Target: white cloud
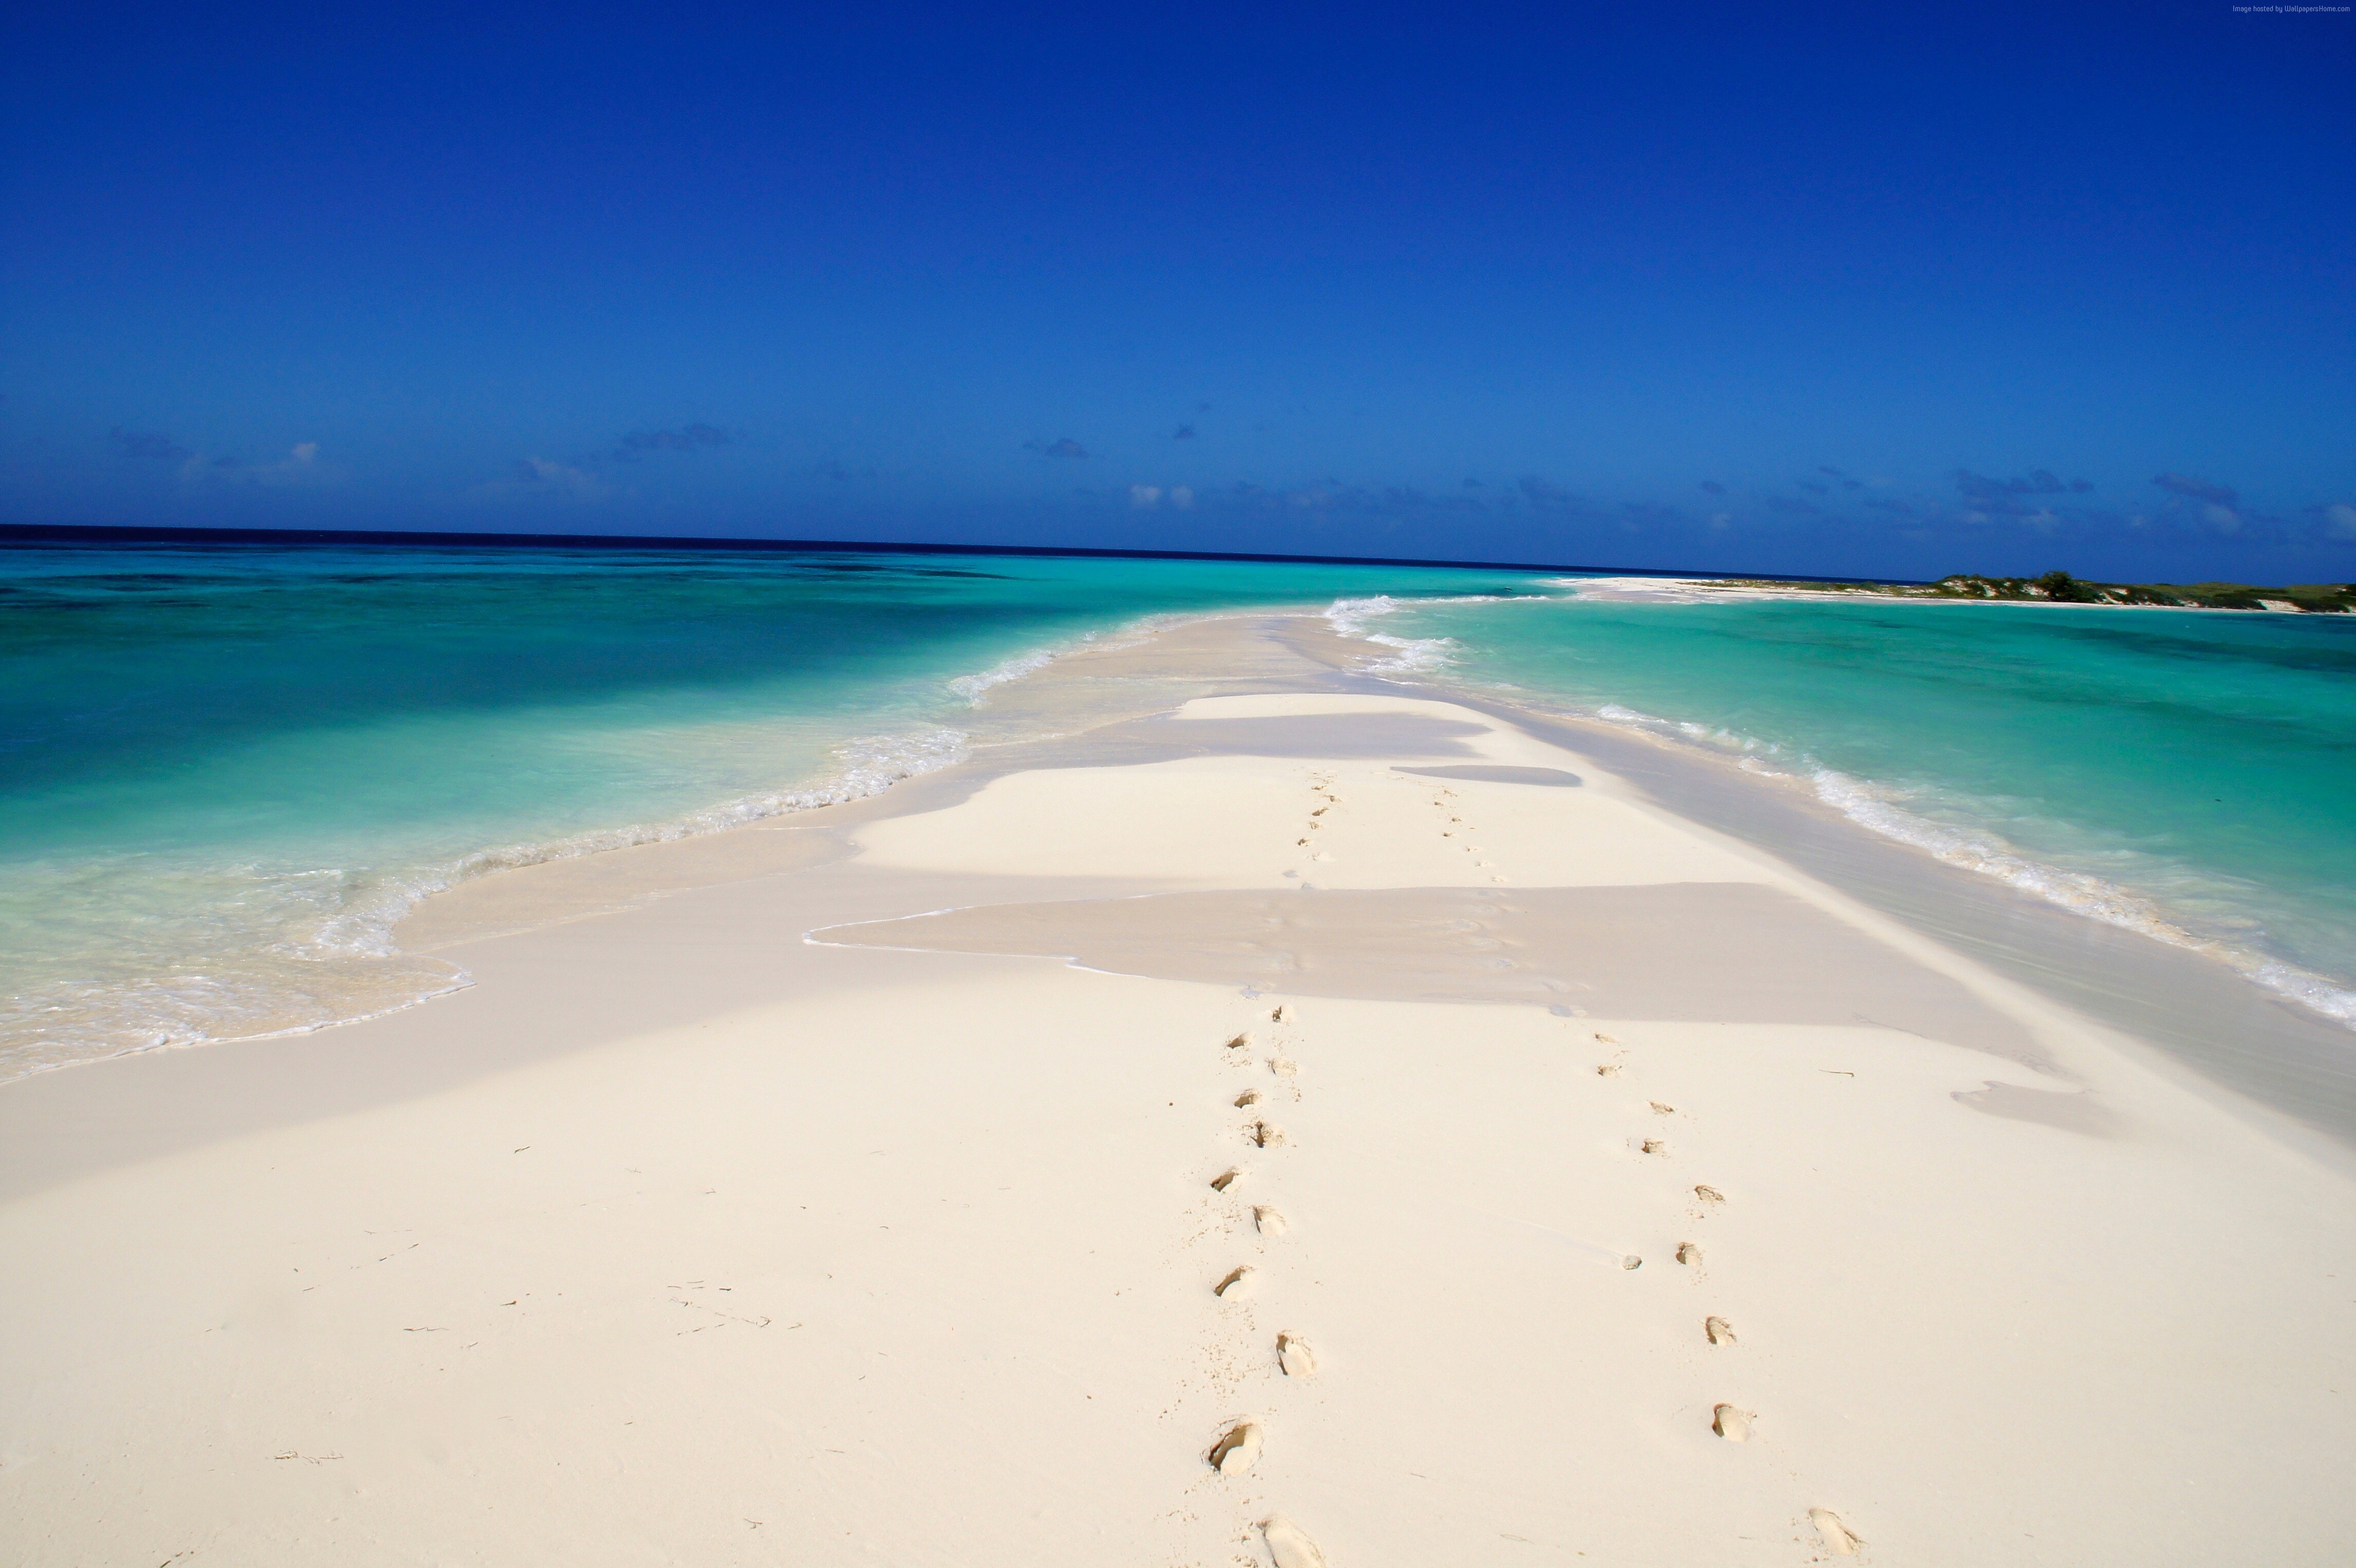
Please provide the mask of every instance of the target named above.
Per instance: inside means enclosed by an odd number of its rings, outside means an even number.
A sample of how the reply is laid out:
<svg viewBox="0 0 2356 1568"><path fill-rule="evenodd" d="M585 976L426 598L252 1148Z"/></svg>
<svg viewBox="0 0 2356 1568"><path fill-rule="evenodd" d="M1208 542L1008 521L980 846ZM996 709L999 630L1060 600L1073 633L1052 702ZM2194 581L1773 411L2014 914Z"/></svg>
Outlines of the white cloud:
<svg viewBox="0 0 2356 1568"><path fill-rule="evenodd" d="M2328 532L2337 538L2356 539L2356 505L2335 503L2323 508L2323 513Z"/></svg>
<svg viewBox="0 0 2356 1568"><path fill-rule="evenodd" d="M283 459L269 463L249 463L226 455L209 457L201 453L191 453L181 466L182 483L194 485L209 481L276 486L336 484L346 477L340 468L319 460L320 442L312 441L294 444Z"/></svg>
<svg viewBox="0 0 2356 1568"><path fill-rule="evenodd" d="M324 477L326 471L317 464L318 442L305 442L294 445L286 457L274 464L252 466L247 472L258 482L275 485L313 481Z"/></svg>
<svg viewBox="0 0 2356 1568"><path fill-rule="evenodd" d="M1194 494L1190 487L1183 486L1172 487L1168 493L1170 501L1173 507L1181 510L1190 509L1194 499Z"/></svg>
<svg viewBox="0 0 2356 1568"><path fill-rule="evenodd" d="M1150 510L1158 506L1163 493L1160 487L1139 484L1130 486L1130 498L1132 507Z"/></svg>
<svg viewBox="0 0 2356 1568"><path fill-rule="evenodd" d="M2230 508L2211 502L2204 505L2203 514L2209 522L2222 532L2238 532L2242 522L2240 515Z"/></svg>
<svg viewBox="0 0 2356 1568"><path fill-rule="evenodd" d="M485 497L534 496L561 500L589 501L603 499L608 492L608 487L583 469L535 456L522 459L504 477L476 487L475 495Z"/></svg>

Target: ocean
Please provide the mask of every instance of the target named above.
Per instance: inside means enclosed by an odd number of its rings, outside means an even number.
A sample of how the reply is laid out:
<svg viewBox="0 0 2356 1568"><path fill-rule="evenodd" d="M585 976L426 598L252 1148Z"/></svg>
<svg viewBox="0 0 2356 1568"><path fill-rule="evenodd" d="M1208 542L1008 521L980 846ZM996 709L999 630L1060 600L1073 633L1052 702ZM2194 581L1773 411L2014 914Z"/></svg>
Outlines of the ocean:
<svg viewBox="0 0 2356 1568"><path fill-rule="evenodd" d="M1391 677L1604 718L1787 776L1869 827L2100 918L2200 949L2323 1016L2356 1023L2356 623L2327 617L1832 601L1617 602L1579 580L1506 571L1300 564L680 549L196 543L106 546L0 545L0 1077L131 1051L318 1026L403 1006L466 982L448 962L399 952L391 928L422 897L498 868L672 837L867 794L962 757L988 693L1066 650L1123 636L1154 618L1281 606L1325 610L1337 628L1374 640Z"/></svg>
<svg viewBox="0 0 2356 1568"><path fill-rule="evenodd" d="M1802 785L1864 827L2094 918L2205 953L2308 1011L2356 1028L2356 617L2062 606L1646 594L1632 602L1601 581L1558 580L1550 596L1462 605L1359 604L1335 607L1339 623L1384 640L1399 678L1460 683L1534 706L1602 719L1740 759L1745 768Z"/></svg>
<svg viewBox="0 0 2356 1568"><path fill-rule="evenodd" d="M454 965L396 951L391 927L423 896L501 867L669 838L864 794L961 757L976 701L1055 653L1162 617L1372 595L1536 591L1526 575L1243 563L678 549L204 543L100 547L0 544L0 1078L127 1051L315 1027L405 1005L465 983Z"/></svg>

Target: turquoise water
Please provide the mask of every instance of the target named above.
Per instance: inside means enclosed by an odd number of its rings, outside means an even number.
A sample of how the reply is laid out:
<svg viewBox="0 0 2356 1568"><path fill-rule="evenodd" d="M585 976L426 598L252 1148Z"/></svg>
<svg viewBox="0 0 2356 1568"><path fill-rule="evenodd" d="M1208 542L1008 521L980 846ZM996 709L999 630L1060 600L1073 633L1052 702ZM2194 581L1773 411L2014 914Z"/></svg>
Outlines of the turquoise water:
<svg viewBox="0 0 2356 1568"><path fill-rule="evenodd" d="M2036 606L1755 600L1619 602L1580 596L1567 584L1559 596L1498 604L1363 607L1347 620L1398 643L1397 664L1423 677L1486 685L1743 757L1754 769L1792 775L1863 824L2090 915L2210 952L2255 981L2343 1023L2356 1023L2356 618Z"/></svg>
<svg viewBox="0 0 2356 1568"><path fill-rule="evenodd" d="M957 758L976 695L1029 658L1151 616L1266 604L1323 605L1340 593L1514 592L1515 575L1240 564L746 552L199 545L165 548L6 548L0 561L0 1074L153 1046L309 1026L408 1004L460 982L449 965L393 952L390 928L424 893L496 867L689 832L864 793Z"/></svg>
<svg viewBox="0 0 2356 1568"><path fill-rule="evenodd" d="M195 546L0 549L0 1076L135 1048L305 1027L406 1004L464 981L448 964L393 950L392 924L424 894L498 867L676 835L864 794L962 757L991 683L1145 618L1263 606L1331 607L1335 625L1373 639L1396 678L1483 688L1648 729L1789 776L1869 826L2096 917L2203 950L2324 1015L2356 1023L2356 618L1835 601L1604 602L1567 581L1502 573L1226 563L683 551Z"/></svg>

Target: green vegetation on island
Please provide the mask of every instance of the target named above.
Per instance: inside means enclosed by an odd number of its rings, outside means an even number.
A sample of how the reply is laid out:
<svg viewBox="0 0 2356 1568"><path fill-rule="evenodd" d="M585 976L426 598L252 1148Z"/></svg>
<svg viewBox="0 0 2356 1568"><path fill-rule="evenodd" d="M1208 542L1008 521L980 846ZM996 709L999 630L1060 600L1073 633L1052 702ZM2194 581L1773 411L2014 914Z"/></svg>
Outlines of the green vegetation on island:
<svg viewBox="0 0 2356 1568"><path fill-rule="evenodd" d="M1731 585L1783 590L1921 598L2162 607L2209 609L2295 611L2315 613L2356 613L2356 584L2269 586L2214 582L2185 585L2104 583L2080 579L2065 572L2052 571L2037 577L1995 577L1974 574L1954 574L1932 584L1809 582L1740 580Z"/></svg>

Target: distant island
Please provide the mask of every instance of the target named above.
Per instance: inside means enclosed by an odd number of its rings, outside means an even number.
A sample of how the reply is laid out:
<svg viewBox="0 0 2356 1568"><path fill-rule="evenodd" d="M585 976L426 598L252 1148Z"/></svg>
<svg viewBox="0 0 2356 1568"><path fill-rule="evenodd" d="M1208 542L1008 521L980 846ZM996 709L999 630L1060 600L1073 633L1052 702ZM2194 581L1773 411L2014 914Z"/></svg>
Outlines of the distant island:
<svg viewBox="0 0 2356 1568"><path fill-rule="evenodd" d="M1720 578L1719 585L1776 591L1965 600L1990 600L2310 613L2350 613L2356 610L2356 584L2269 586L2214 582L2184 585L2106 583L2080 579L2065 572L2053 571L2036 577L1994 577L1974 574L1954 574L1930 584L1780 581Z"/></svg>

